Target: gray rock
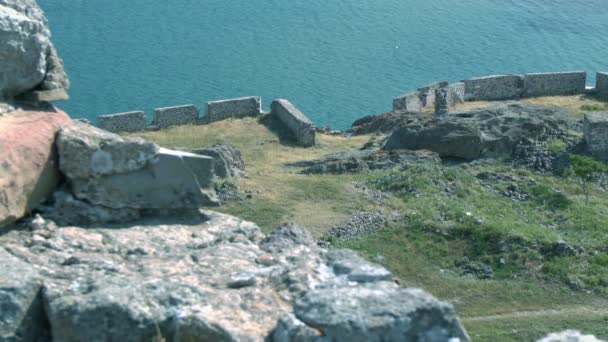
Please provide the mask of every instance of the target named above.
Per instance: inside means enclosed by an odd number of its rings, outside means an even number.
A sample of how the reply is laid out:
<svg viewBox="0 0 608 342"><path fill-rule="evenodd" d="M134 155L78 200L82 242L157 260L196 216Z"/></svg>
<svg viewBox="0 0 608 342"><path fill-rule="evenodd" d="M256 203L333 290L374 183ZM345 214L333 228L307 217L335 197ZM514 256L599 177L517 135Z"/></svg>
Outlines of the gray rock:
<svg viewBox="0 0 608 342"><path fill-rule="evenodd" d="M448 114L449 100L449 89L446 87L435 89L435 116L442 118Z"/></svg>
<svg viewBox="0 0 608 342"><path fill-rule="evenodd" d="M438 153L440 157L447 157L467 159L511 157L515 147L523 141L544 141L550 138L559 138L567 135L568 130L577 128L577 125L566 110L537 106L516 102L510 102L497 105L490 108L467 111L453 112L442 120L421 120L401 124L386 141L384 150L407 149L413 150L424 149Z"/></svg>
<svg viewBox="0 0 608 342"><path fill-rule="evenodd" d="M588 151L598 159L608 162L608 112L598 112L594 113L585 114L584 123L584 131L585 139Z"/></svg>
<svg viewBox="0 0 608 342"><path fill-rule="evenodd" d="M110 175L127 173L143 169L154 162L160 148L139 138L126 138L83 123L77 123L74 125L63 129L59 132L56 142L57 148L60 156L59 165L62 173L71 179L87 179Z"/></svg>
<svg viewBox="0 0 608 342"><path fill-rule="evenodd" d="M457 318L451 305L440 302L421 290L390 287L373 287L361 286L355 287L329 288L312 290L296 302L294 313L299 320L320 330L328 341L365 341L369 342L380 341L468 341L468 336Z"/></svg>
<svg viewBox="0 0 608 342"><path fill-rule="evenodd" d="M214 162L215 174L217 177L224 178L240 177L244 175L245 164L242 158L240 150L234 146L229 144L217 144L207 148L205 148L192 150L192 153L209 156L213 158Z"/></svg>
<svg viewBox="0 0 608 342"><path fill-rule="evenodd" d="M51 341L148 341L161 338L171 341L315 341L323 335L330 340L345 340L357 333L355 340L406 340L411 336L432 341L447 337L467 338L455 317L451 307L418 290L401 289L390 280L390 273L380 266L368 262L350 251L328 251L317 247L308 232L296 226L286 224L265 238L256 225L233 217L212 212L202 212L198 215L158 219L144 219L131 226L90 228L58 227L40 217L31 220L31 230L15 230L0 236L0 265L5 272L0 275L0 298L7 287L15 312L25 312L30 306L26 296L14 296L15 288L27 289L28 279L38 279L36 274L28 275L29 270L36 266L45 291L38 291L39 285L32 287L31 296L39 292L45 307L36 311L45 315L42 320L32 320L31 333L50 324ZM3 254L4 248L9 249L24 262Z"/></svg>
<svg viewBox="0 0 608 342"><path fill-rule="evenodd" d="M218 201L213 185L213 158L185 152L168 150L138 138L125 138L89 125L79 123L71 127L60 130L57 141L60 170L68 179L74 196L91 204L113 209L194 209L206 205L217 205Z"/></svg>
<svg viewBox="0 0 608 342"><path fill-rule="evenodd" d="M354 239L364 235L376 232L384 229L387 223L387 219L382 215L378 213L373 213L360 211L353 214L350 219L331 227L325 236L325 239L330 239L334 238L342 241Z"/></svg>
<svg viewBox="0 0 608 342"><path fill-rule="evenodd" d="M441 162L440 158L436 153L427 151L419 151L397 150L392 151L374 150L362 150L360 151L348 151L331 154L319 160L303 161L285 164L286 166L293 167L304 167L299 173L308 174L340 174L362 172L373 170L387 169L397 167L406 167L410 165L421 163L430 163L437 164Z"/></svg>
<svg viewBox="0 0 608 342"><path fill-rule="evenodd" d="M219 204L212 182L213 174L213 158L179 151L174 151L161 148L154 157L154 161L142 169L126 173L119 173L93 178L71 178L72 193L78 198L85 200L93 204L116 209L124 208L145 209L194 209L207 205L215 205ZM126 160L119 160L118 164L129 164Z"/></svg>
<svg viewBox="0 0 608 342"><path fill-rule="evenodd" d="M41 285L38 273L34 270L33 266L28 264L9 253L0 246L0 288L0 340L5 341L35 341L45 333L43 308L40 295Z"/></svg>
<svg viewBox="0 0 608 342"><path fill-rule="evenodd" d="M575 330L567 330L560 332L556 333L552 333L536 341L539 342L603 342L599 339L592 335L584 335L580 332Z"/></svg>
<svg viewBox="0 0 608 342"><path fill-rule="evenodd" d="M2 63L0 67L0 98L11 98L32 91L37 91L39 97L46 91L51 91L57 89L67 90L69 83L64 71L63 64L50 40L50 32L47 21L43 13L34 0L2 0L0 4L0 59ZM65 91L59 96L46 96L45 100L55 100L66 99Z"/></svg>
<svg viewBox="0 0 608 342"><path fill-rule="evenodd" d="M58 190L53 195L53 199L49 204L41 206L37 209L43 213L45 217L61 225L72 225L85 226L100 223L121 223L133 221L140 218L141 214L138 210L131 208L121 208L117 209L91 204L85 201L77 199L70 193L64 190Z"/></svg>

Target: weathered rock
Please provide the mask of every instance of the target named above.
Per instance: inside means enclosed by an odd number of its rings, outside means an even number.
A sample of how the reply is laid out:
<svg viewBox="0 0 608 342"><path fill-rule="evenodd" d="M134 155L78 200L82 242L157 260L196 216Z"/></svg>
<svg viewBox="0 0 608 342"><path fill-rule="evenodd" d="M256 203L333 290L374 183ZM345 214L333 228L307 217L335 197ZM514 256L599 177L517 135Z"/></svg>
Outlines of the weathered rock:
<svg viewBox="0 0 608 342"><path fill-rule="evenodd" d="M446 87L435 89L435 116L442 118L448 114L449 100L449 89Z"/></svg>
<svg viewBox="0 0 608 342"><path fill-rule="evenodd" d="M303 161L285 164L291 167L305 167L299 172L305 174L326 174L324 173L338 174L362 172L372 170L387 169L400 166L404 167L415 164L422 163L432 163L437 164L441 162L440 158L436 153L427 151L419 151L397 150L393 151L373 150L362 150L358 151L349 151L333 153L319 160Z"/></svg>
<svg viewBox="0 0 608 342"><path fill-rule="evenodd" d="M192 150L192 153L212 157L214 161L215 173L216 177L224 178L239 177L244 175L245 164L242 158L240 150L234 146L229 144L218 144L211 147Z"/></svg>
<svg viewBox="0 0 608 342"><path fill-rule="evenodd" d="M207 205L218 205L218 200L212 182L213 174L213 158L161 148L154 158L146 167L136 171L108 175L95 178L70 178L73 193L77 198L85 200L93 204L116 209L124 208L145 209L194 209Z"/></svg>
<svg viewBox="0 0 608 342"><path fill-rule="evenodd" d="M296 302L295 309L295 316L301 321L320 330L329 341L366 341L370 342L381 341L439 341L443 342L453 340L467 341L468 337L455 315L452 306L440 302L421 290L390 287L383 288L362 286L349 288L324 288L312 290Z"/></svg>
<svg viewBox="0 0 608 342"><path fill-rule="evenodd" d="M377 115L370 115L359 119L354 122L348 132L353 135L374 134L388 134L390 133L401 125L406 124L410 124L422 121L427 120L428 115L409 111L407 112L398 111L396 112L389 112Z"/></svg>
<svg viewBox="0 0 608 342"><path fill-rule="evenodd" d="M44 92L60 89L67 90L69 83L64 71L63 64L50 40L50 32L47 21L43 13L34 0L3 0L0 4L0 61L0 98L11 98L32 91L37 91L36 97L47 100L61 100L67 97L65 92L52 92L54 96L44 95Z"/></svg>
<svg viewBox="0 0 608 342"><path fill-rule="evenodd" d="M56 133L62 127L72 125L71 119L63 112L51 107L44 109L30 110L18 110L0 117L0 226L13 222L24 215L52 194L61 179L58 171L54 143Z"/></svg>
<svg viewBox="0 0 608 342"><path fill-rule="evenodd" d="M550 138L558 138L566 136L569 129L578 128L576 123L571 117L566 110L532 105L514 102L504 104L500 104L490 108L467 111L454 112L442 120L420 120L402 124L392 134L387 140L384 147L385 150L406 149L412 150L425 149L438 153L440 157L462 158L470 160L482 157L498 158L511 156L515 147L523 141L544 141Z"/></svg>
<svg viewBox="0 0 608 342"><path fill-rule="evenodd" d="M592 335L583 335L581 332L573 330L567 330L560 332L556 333L552 333L536 341L539 342L603 342L599 339Z"/></svg>
<svg viewBox="0 0 608 342"><path fill-rule="evenodd" d="M140 138L124 138L120 136L84 123L78 123L60 131L57 140L57 146L60 156L60 168L63 174L72 179L85 179L117 174L127 173L139 170L151 164L155 159L159 150L159 147Z"/></svg>
<svg viewBox="0 0 608 342"><path fill-rule="evenodd" d="M12 255L0 246L0 288L0 340L5 341L35 341L45 333L45 325L43 309L40 293L41 285L38 274L32 266Z"/></svg>
<svg viewBox="0 0 608 342"><path fill-rule="evenodd" d="M384 229L388 221L386 217L379 213L359 211L353 214L347 221L337 224L330 228L324 237L327 239L348 240L360 237L360 236L376 232Z"/></svg>
<svg viewBox="0 0 608 342"><path fill-rule="evenodd" d="M39 217L31 221L31 230L16 230L0 236L0 254L3 247L25 262L17 263L10 273L9 282L24 282L25 277L15 279L14 275L35 266L45 287L41 294L45 309L36 311L46 314L46 318L34 325L34 329L49 325L53 341L149 341L156 337L171 341L314 341L323 336L332 340L371 340L396 341L411 340L446 341L450 338L468 340L450 305L438 301L420 290L400 288L392 282L390 272L346 250L327 251L318 247L308 232L297 226L287 224L265 238L256 225L230 216L203 211L200 215L172 218L143 220L130 227L95 228L57 227ZM30 304L20 299L16 308L22 313Z"/></svg>

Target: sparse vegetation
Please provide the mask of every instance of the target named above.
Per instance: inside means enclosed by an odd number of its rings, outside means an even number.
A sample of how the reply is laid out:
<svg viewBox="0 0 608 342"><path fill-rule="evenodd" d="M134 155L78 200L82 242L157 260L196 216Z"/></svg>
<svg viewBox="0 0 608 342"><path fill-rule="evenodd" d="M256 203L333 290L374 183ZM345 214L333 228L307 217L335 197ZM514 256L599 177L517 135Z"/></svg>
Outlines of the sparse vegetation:
<svg viewBox="0 0 608 342"><path fill-rule="evenodd" d="M608 198L604 188L589 186L583 190L577 178L543 175L524 169L516 169L503 162L463 164L453 166L420 164L408 168L349 175L302 175L282 165L287 162L315 159L336 151L360 148L371 136L347 138L320 134L320 147L307 149L281 144L273 133L252 119L219 122L205 126L177 127L169 130L139 134L164 146L190 148L209 146L216 143L232 143L241 149L246 165L247 177L238 181L240 189L252 194L252 198L231 202L217 209L256 222L267 232L286 220L306 225L318 238L333 225L346 219L357 210L400 211L402 219L390 223L385 230L343 243L333 238L326 238L333 246L351 248L385 265L406 286L421 287L438 297L453 303L474 341L530 341L552 331L574 327L607 339L608 329ZM596 100L574 97L529 100L544 105L550 100L579 112L583 104ZM462 265L468 262L490 266L493 270L492 280L464 274ZM355 189L352 182L364 184L371 189L383 192L385 198L381 204ZM546 147L555 152L565 152L567 144L560 140L549 140ZM585 163L584 170L600 170Z"/></svg>
<svg viewBox="0 0 608 342"><path fill-rule="evenodd" d="M583 192L585 196L585 204L589 206L589 199L590 185L598 181L601 173L605 173L608 169L604 163L587 156L575 155L571 155L570 157L572 164L572 172L578 179L582 185Z"/></svg>

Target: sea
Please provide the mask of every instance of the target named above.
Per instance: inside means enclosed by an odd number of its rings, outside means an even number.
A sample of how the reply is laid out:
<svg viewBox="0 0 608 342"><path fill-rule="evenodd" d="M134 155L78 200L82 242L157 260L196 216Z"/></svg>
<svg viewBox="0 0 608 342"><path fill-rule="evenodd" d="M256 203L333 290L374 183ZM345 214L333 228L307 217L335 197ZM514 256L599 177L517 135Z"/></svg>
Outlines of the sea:
<svg viewBox="0 0 608 342"><path fill-rule="evenodd" d="M56 104L74 117L95 120L97 115L143 109L150 117L154 108L186 104L197 104L203 115L206 101L253 95L262 96L264 109L268 109L273 98L288 99L318 125L344 129L359 117L391 110L393 97L435 81L453 81L492 74L581 70L589 71L588 83L593 85L596 71L608 71L608 0L170 0L37 0L49 19L55 45L64 60L71 83L70 100Z"/></svg>

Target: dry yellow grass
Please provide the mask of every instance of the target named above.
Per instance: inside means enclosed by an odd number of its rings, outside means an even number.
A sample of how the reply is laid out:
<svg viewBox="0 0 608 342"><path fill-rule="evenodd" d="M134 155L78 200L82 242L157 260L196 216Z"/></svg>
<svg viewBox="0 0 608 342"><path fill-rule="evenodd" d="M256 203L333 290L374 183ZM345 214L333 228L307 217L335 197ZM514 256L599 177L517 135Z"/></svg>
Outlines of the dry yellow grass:
<svg viewBox="0 0 608 342"><path fill-rule="evenodd" d="M560 96L540 97L524 99L523 101L533 104L540 105L565 108L571 110L577 114L582 115L587 112L598 110L608 110L608 102L601 101L594 97L585 95L578 95L574 96Z"/></svg>
<svg viewBox="0 0 608 342"><path fill-rule="evenodd" d="M179 126L158 131L135 133L129 136L139 136L165 147L189 150L221 143L231 143L240 149L246 164L247 177L239 180L240 188L253 194L253 198L242 203L233 202L216 210L240 216L258 223L266 230L271 229L283 222L295 222L306 225L315 235L319 235L334 224L347 218L350 212L365 204L361 196L354 193L351 185L353 176L349 175L338 176L330 175L310 176L297 174L296 169L284 167L284 163L305 160L316 159L333 152L360 148L371 136L344 137L321 134L317 134L318 146L311 148L305 148L281 143L276 134L253 118L226 120L206 125L190 126Z"/></svg>

